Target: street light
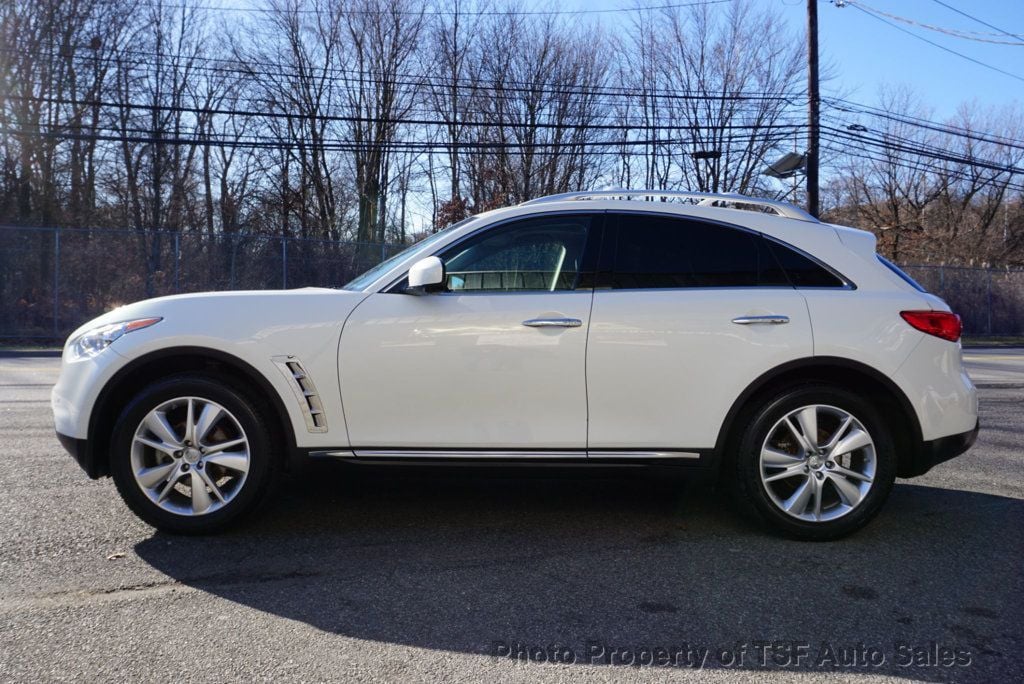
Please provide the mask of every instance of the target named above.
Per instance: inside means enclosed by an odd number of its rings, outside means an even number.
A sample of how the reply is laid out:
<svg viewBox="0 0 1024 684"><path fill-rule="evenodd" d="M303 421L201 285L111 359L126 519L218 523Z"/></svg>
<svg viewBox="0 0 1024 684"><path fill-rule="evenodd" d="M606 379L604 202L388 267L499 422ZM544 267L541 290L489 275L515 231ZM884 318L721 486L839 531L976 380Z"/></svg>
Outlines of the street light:
<svg viewBox="0 0 1024 684"><path fill-rule="evenodd" d="M763 174L774 178L783 179L790 178L806 168L807 155L794 152L791 152L786 154L778 160L767 167Z"/></svg>

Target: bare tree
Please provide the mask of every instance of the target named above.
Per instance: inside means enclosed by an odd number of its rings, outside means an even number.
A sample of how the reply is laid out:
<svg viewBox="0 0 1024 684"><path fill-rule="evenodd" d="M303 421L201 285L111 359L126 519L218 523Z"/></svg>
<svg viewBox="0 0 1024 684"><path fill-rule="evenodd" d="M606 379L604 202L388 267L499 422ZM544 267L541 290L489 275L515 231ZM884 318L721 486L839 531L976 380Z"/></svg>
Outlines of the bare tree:
<svg viewBox="0 0 1024 684"><path fill-rule="evenodd" d="M384 242L387 195L390 182L391 147L397 139L402 119L407 117L415 102L415 92L403 83L408 79L407 70L414 65L424 20L423 9L412 0L354 0L349 11L344 13L348 35L348 58L356 76L347 81L347 100L349 116L353 117L347 131L353 144L356 185L359 196L358 240Z"/></svg>
<svg viewBox="0 0 1024 684"><path fill-rule="evenodd" d="M151 230L219 236L246 234L372 243L407 239L412 224L438 227L471 213L543 195L604 184L782 195L760 172L777 154L801 147L803 48L771 9L746 0L719 5L639 7L610 21L564 14L522 12L520 4L494 0L265 0L260 12L225 15L194 0L10 0L0 4L0 194L0 221L133 228L138 234L135 257L144 263L147 292L160 292L168 265L168 241ZM1019 107L992 111L967 106L942 123L910 93L893 90L858 131L827 122L829 217L877 230L883 252L900 260L1024 264L1021 201L1024 125ZM52 251L35 236L39 273L49 270ZM376 247L363 260L380 258Z"/></svg>
<svg viewBox="0 0 1024 684"><path fill-rule="evenodd" d="M939 140L935 133L912 126L905 117L924 117L930 114L911 91L905 88L883 90L879 105L883 112L901 116L880 119L880 129L874 131L882 144L870 155L847 157L837 184L841 187L842 199L852 223L871 226L882 233L881 247L890 258L899 261L904 255L901 250L905 237L923 230L925 208L942 193L941 184L936 183L927 156L909 154L906 149L912 146L925 148L938 146Z"/></svg>
<svg viewBox="0 0 1024 684"><path fill-rule="evenodd" d="M294 192L298 199L299 236L304 237L338 237L339 225L336 200L335 175L327 145L332 126L331 114L341 103L341 90L334 75L346 65L344 51L345 5L343 0L267 0L266 26L238 57L241 62L249 64L256 89L254 102L273 116L266 121L267 130L282 143L280 174L283 207L289 207L288 195ZM297 167L298 187L294 191L290 168L293 163Z"/></svg>
<svg viewBox="0 0 1024 684"><path fill-rule="evenodd" d="M879 249L892 259L903 262L990 263L1020 263L1019 223L1015 221L1014 196L1019 207L1020 176L1010 171L1024 163L1024 145L1015 142L1024 132L1021 113L1017 106L988 111L965 105L944 125L920 126L920 122L934 116L910 89L884 89L877 114L840 137L860 146L840 155L831 185L835 201L829 217L879 232Z"/></svg>
<svg viewBox="0 0 1024 684"><path fill-rule="evenodd" d="M671 184L705 192L772 193L761 175L766 163L792 140L791 101L800 90L804 59L800 41L792 39L786 26L769 10L759 10L748 0L740 0L719 13L707 5L666 9L660 27L660 38L654 52L661 83L670 84L674 91L661 96L656 110L673 135L669 149Z"/></svg>
<svg viewBox="0 0 1024 684"><path fill-rule="evenodd" d="M476 128L475 145L480 148L470 172L475 207L484 208L586 186L600 175L601 156L592 154L592 146L607 139L607 131L596 125L601 113L600 91L605 85L607 70L602 56L603 38L592 26L586 33L550 15L531 22L512 12L500 15L487 27L486 50L482 51L481 87L487 90L477 100L488 125Z"/></svg>
<svg viewBox="0 0 1024 684"><path fill-rule="evenodd" d="M469 125L476 116L472 108L479 98L480 60L480 32L483 27L485 14L480 13L489 5L485 3L474 3L470 0L454 0L450 2L435 2L435 11L431 16L426 61L427 70L426 89L432 112L436 114L442 123L443 144L448 163L450 183L449 201L461 201L462 193L460 185L462 170L463 143L473 132Z"/></svg>

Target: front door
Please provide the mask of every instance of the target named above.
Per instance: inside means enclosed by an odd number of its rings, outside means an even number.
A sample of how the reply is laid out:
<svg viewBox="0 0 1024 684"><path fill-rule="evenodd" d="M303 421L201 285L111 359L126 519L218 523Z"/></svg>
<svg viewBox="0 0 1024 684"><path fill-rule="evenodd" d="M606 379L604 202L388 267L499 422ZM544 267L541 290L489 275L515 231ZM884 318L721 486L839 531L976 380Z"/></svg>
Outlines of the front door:
<svg viewBox="0 0 1024 684"><path fill-rule="evenodd" d="M521 455L525 452L556 451L584 455L587 436L585 363L592 290L577 288L589 254L588 240L599 217L576 214L557 214L518 220L483 229L438 254L446 266L446 291L418 296L401 293L401 285L369 296L350 316L343 331L339 354L339 372L350 443L355 451L379 455L427 451Z"/></svg>

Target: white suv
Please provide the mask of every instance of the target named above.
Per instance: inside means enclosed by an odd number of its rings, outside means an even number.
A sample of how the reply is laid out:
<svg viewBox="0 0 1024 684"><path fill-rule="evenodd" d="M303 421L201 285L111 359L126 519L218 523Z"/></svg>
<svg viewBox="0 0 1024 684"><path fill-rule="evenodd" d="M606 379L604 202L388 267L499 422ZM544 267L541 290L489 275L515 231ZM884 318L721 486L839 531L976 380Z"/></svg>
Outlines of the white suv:
<svg viewBox="0 0 1024 684"><path fill-rule="evenodd" d="M373 462L543 462L678 465L732 484L743 505L773 528L800 538L833 539L863 526L879 511L897 476L912 477L970 448L979 430L976 392L961 364L959 317L877 254L872 234L819 222L791 205L744 197L651 191L604 191L550 197L480 215L433 235L339 289L207 293L160 298L123 306L83 326L69 338L52 400L58 437L92 478L111 474L124 500L145 522L175 532L208 532L235 520L258 505L289 456L297 454Z"/></svg>

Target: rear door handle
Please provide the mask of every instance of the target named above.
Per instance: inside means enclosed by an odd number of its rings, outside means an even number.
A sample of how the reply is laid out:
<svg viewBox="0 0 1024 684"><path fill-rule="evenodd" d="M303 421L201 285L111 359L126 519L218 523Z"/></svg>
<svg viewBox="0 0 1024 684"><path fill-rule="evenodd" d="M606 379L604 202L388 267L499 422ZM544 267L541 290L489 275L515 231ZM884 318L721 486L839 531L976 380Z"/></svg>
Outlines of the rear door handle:
<svg viewBox="0 0 1024 684"><path fill-rule="evenodd" d="M785 315L776 315L749 316L743 316L732 319L732 323L742 325L762 324L777 325L789 323L789 317Z"/></svg>
<svg viewBox="0 0 1024 684"><path fill-rule="evenodd" d="M537 328L550 327L575 328L582 326L582 320L573 318L536 318L523 321L524 326Z"/></svg>

